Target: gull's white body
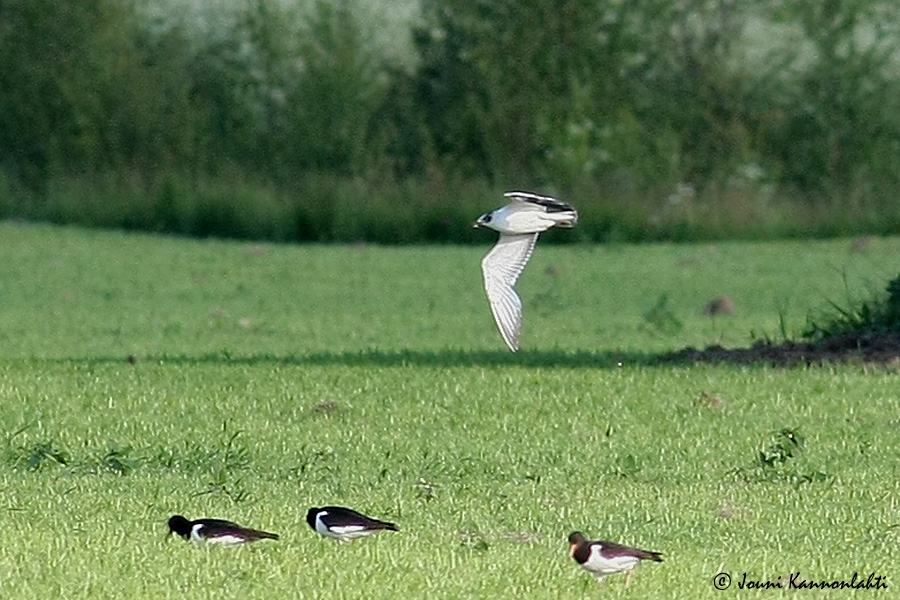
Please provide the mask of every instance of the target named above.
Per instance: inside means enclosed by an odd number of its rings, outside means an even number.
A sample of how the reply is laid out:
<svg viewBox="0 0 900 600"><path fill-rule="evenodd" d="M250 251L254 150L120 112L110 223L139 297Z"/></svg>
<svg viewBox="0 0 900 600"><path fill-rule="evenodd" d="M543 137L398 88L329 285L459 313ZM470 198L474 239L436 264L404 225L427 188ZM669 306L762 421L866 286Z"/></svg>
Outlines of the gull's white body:
<svg viewBox="0 0 900 600"><path fill-rule="evenodd" d="M569 205L552 198L524 192L509 192L504 195L513 200L510 204L485 214L476 221L475 226L483 226L501 233L496 244L483 259L481 263L485 289L495 321L506 344L513 351L518 350L522 319L522 301L513 288L531 256L540 233L555 226L572 228L577 222L577 212Z"/></svg>
<svg viewBox="0 0 900 600"><path fill-rule="evenodd" d="M572 227L577 219L571 212L548 212L545 207L521 199L529 196L521 195L512 203L491 212L492 219L483 225L505 235L537 234L557 225ZM508 197L513 193L506 193Z"/></svg>

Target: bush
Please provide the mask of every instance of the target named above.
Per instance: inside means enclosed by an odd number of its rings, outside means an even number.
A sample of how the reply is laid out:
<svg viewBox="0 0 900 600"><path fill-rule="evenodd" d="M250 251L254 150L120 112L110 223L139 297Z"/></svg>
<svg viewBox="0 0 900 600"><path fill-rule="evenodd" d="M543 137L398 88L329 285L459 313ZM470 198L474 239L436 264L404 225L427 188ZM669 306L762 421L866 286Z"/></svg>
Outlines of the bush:
<svg viewBox="0 0 900 600"><path fill-rule="evenodd" d="M315 0L303 14L276 0L251 0L236 6L214 35L203 36L183 22L150 20L143 3L100 1L0 0L0 55L17 57L0 63L0 216L205 235L293 240L408 242L473 240L468 224L512 188L535 189L571 200L583 213L578 234L564 239L632 240L888 233L900 231L900 90L899 5L881 0L738 2L734 0L639 0L599 4L593 1L422 0L420 17L410 26L415 57L405 61L378 49L374 27L351 0Z"/></svg>
<svg viewBox="0 0 900 600"><path fill-rule="evenodd" d="M803 334L807 339L822 340L842 336L862 336L872 334L900 334L900 275L889 282L883 296L856 303L846 308L832 302L833 313L818 320L811 320Z"/></svg>

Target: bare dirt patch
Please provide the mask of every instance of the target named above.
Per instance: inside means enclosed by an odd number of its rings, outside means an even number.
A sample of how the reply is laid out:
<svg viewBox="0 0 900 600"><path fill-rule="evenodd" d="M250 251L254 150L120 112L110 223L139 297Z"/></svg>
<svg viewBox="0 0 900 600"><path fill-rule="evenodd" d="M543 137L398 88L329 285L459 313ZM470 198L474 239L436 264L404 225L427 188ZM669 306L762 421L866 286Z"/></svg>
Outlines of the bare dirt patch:
<svg viewBox="0 0 900 600"><path fill-rule="evenodd" d="M748 364L762 363L777 366L788 366L851 362L860 361L894 367L900 367L900 333L867 333L842 335L817 342L788 342L777 344L761 341L749 347L728 349L718 345L710 346L704 349L689 347L661 356L660 361L671 363L689 363L694 362Z"/></svg>

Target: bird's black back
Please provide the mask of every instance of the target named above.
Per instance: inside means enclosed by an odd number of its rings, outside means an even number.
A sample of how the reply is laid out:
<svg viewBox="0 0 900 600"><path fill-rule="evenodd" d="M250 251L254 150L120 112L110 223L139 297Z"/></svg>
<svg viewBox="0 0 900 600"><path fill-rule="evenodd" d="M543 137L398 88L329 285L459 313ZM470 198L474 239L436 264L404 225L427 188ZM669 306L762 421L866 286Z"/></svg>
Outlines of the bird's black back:
<svg viewBox="0 0 900 600"><path fill-rule="evenodd" d="M321 519L329 527L358 526L362 526L368 529L384 529L389 530L400 531L396 524L369 517L349 508L334 506L326 506L319 508L311 508L307 514L307 522L314 530L317 515L323 512L328 514Z"/></svg>

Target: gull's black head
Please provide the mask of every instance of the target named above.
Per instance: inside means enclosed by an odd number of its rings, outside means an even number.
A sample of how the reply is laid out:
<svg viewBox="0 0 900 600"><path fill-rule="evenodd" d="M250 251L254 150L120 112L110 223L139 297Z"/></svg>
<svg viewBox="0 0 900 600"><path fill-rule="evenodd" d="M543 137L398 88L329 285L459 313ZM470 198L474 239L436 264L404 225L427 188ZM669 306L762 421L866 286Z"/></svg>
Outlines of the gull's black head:
<svg viewBox="0 0 900 600"><path fill-rule="evenodd" d="M188 538L191 532L191 523L184 517L180 515L174 515L168 520L169 534L170 535L174 533L186 539Z"/></svg>
<svg viewBox="0 0 900 600"><path fill-rule="evenodd" d="M493 210L492 212L486 213L479 217L473 224L473 228L479 228L477 227L487 226L491 221L493 217Z"/></svg>

